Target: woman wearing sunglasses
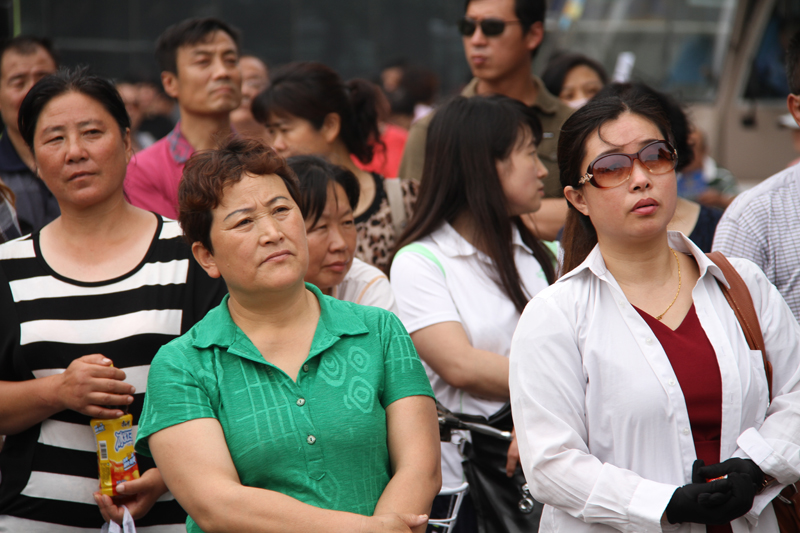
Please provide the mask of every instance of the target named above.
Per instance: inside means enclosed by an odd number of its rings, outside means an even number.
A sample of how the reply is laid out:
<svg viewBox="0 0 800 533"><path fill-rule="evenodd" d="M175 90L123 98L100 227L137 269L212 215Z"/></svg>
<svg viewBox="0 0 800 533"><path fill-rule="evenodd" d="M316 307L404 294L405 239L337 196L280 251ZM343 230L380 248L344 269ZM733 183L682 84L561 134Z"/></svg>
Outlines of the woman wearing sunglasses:
<svg viewBox="0 0 800 533"><path fill-rule="evenodd" d="M754 264L737 258L731 261L751 292L765 341L766 353L774 368L773 401L769 405L767 380L761 354L750 350L737 319L717 283L726 282L720 270L682 233L666 231L676 206L676 160L669 125L658 102L645 95L623 95L590 101L565 123L559 145L560 178L571 207L564 237L564 275L557 283L536 295L523 312L511 348L510 393L522 464L533 496L545 503L540 531L704 531L749 531L778 533L778 526L770 502L785 485L800 478L800 357L800 328L781 296Z"/></svg>

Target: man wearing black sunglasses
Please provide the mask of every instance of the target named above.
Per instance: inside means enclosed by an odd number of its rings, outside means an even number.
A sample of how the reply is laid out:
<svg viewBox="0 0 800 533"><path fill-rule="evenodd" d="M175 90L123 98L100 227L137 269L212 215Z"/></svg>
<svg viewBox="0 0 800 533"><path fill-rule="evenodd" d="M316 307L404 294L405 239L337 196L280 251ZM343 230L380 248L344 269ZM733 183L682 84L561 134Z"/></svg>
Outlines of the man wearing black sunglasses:
<svg viewBox="0 0 800 533"><path fill-rule="evenodd" d="M531 73L531 62L544 36L545 0L466 0L465 16L458 22L457 27L462 36L466 57L474 77L460 94L469 97L479 94L501 94L520 100L534 109L543 126L544 136L538 148L538 153L549 173L544 183L546 197L540 210L534 215L536 233L542 238L553 240L564 222L567 210L559 180L556 152L559 129L572 110L547 91L540 79ZM430 119L429 115L414 124L410 130L399 172L402 177L421 180L426 136Z"/></svg>

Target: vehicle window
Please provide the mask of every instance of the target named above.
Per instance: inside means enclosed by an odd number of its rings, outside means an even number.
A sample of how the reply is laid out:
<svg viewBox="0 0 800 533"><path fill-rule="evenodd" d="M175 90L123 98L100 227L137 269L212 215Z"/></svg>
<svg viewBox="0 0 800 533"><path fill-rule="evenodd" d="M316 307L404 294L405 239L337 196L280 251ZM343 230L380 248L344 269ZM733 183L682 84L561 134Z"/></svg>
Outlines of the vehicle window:
<svg viewBox="0 0 800 533"><path fill-rule="evenodd" d="M784 100L789 93L785 70L785 52L788 42L792 35L800 29L800 4L795 0L778 0L763 33L760 44L751 64L747 83L744 88L744 98L749 99L764 100L777 99Z"/></svg>
<svg viewBox="0 0 800 533"><path fill-rule="evenodd" d="M583 53L601 62L612 78L621 53L632 52L634 60L630 77L671 93L686 101L705 101L714 99L727 52L738 1L733 0L556 0L551 3L547 26L547 48L542 55L548 57L553 50L560 49Z"/></svg>

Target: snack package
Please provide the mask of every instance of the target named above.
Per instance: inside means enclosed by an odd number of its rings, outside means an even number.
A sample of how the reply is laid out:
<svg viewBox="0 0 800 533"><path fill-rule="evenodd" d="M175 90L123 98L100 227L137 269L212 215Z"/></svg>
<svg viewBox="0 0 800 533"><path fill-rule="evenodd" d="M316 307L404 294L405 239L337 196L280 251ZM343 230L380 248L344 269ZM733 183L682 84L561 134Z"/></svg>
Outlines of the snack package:
<svg viewBox="0 0 800 533"><path fill-rule="evenodd" d="M134 449L132 415L127 414L115 419L91 419L91 425L97 441L99 476L101 490L103 494L110 496L117 496L116 485L121 483L139 478L139 471Z"/></svg>

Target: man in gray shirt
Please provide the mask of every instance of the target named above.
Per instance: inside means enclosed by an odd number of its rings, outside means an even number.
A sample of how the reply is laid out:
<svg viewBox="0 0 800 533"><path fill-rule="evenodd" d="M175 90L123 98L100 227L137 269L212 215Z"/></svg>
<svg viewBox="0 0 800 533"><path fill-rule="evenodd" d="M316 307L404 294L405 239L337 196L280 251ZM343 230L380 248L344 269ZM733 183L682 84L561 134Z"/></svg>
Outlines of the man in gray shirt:
<svg viewBox="0 0 800 533"><path fill-rule="evenodd" d="M728 208L717 226L713 247L714 251L720 251L729 256L746 258L759 265L769 279L778 289L792 310L796 318L800 321L800 208L800 163L769 178L754 188L739 195ZM786 68L791 93L787 100L789 111L800 125L800 31L791 40L787 51Z"/></svg>

